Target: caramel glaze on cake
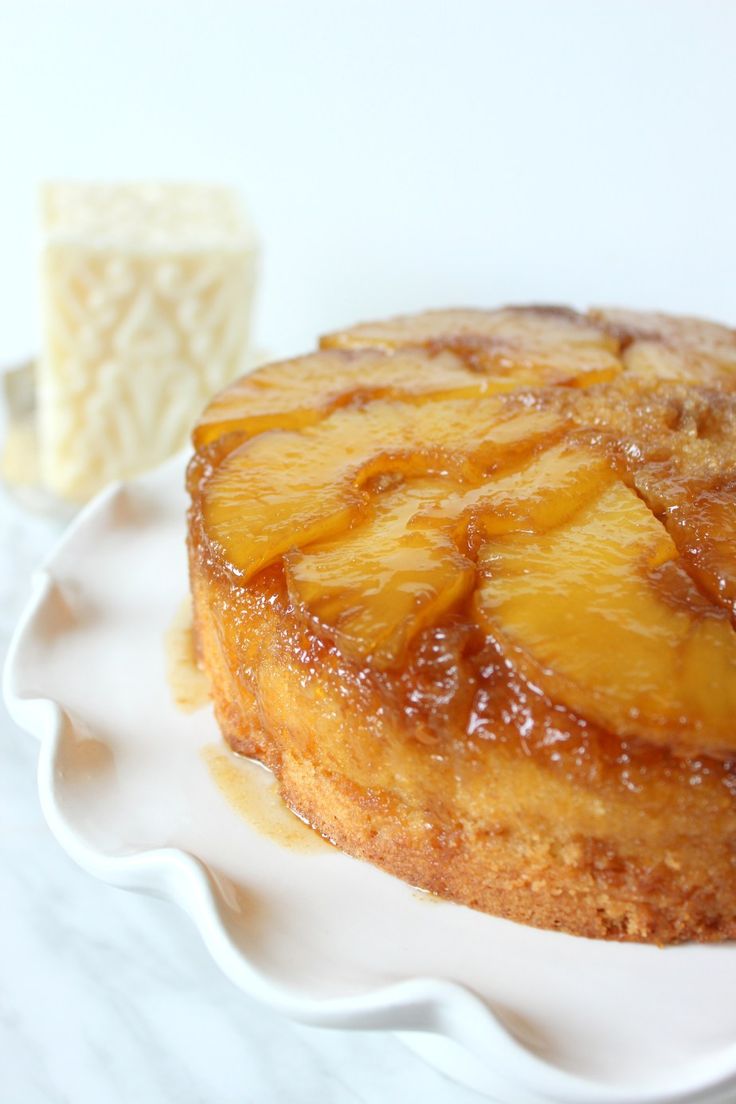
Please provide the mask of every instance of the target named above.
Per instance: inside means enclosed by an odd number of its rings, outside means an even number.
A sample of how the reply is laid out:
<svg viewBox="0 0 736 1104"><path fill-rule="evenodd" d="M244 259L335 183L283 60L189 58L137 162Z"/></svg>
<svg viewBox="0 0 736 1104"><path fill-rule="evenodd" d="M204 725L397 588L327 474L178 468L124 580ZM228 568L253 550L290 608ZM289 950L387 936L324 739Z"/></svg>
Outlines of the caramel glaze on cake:
<svg viewBox="0 0 736 1104"><path fill-rule="evenodd" d="M732 939L736 927L736 332L701 320L609 310L581 314L552 306L437 312L356 327L324 338L318 353L258 370L215 398L196 427L188 477L190 570L199 653L211 681L218 721L230 747L270 766L290 807L339 847L436 894L517 921L593 937L661 942Z"/></svg>

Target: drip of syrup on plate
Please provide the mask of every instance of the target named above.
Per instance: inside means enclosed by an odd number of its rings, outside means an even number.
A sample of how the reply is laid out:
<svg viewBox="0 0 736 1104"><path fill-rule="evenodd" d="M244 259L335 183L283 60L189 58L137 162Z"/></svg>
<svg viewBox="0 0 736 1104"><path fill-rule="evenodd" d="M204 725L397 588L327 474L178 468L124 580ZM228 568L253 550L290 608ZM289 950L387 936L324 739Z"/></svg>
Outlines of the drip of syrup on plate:
<svg viewBox="0 0 736 1104"><path fill-rule="evenodd" d="M210 700L210 691L207 677L198 665L193 633L191 601L188 597L181 604L166 634L165 643L167 674L170 691L174 702L178 708L185 712L192 712L206 705Z"/></svg>
<svg viewBox="0 0 736 1104"><path fill-rule="evenodd" d="M260 764L233 753L223 744L206 746L201 752L210 776L230 806L260 834L290 849L305 852L320 850L327 846L326 841L291 811L280 797L274 776ZM174 703L184 712L192 712L208 704L211 699L209 683L205 674L198 666L193 631L191 601L187 598L180 606L166 634L165 643L168 682Z"/></svg>
<svg viewBox="0 0 736 1104"><path fill-rule="evenodd" d="M231 752L222 745L208 745L201 751L211 777L232 808L237 812L260 834L290 849L305 852L320 850L329 845L324 839L291 811L280 797L274 776L260 764Z"/></svg>

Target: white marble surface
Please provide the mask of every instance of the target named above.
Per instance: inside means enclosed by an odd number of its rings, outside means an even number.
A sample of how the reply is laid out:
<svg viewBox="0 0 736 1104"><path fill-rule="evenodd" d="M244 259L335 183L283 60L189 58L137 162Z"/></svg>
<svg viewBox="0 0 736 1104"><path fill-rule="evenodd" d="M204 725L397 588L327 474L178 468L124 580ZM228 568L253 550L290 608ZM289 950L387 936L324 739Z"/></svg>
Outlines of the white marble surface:
<svg viewBox="0 0 736 1104"><path fill-rule="evenodd" d="M389 1035L331 1032L290 1023L241 994L214 967L188 919L170 904L120 891L94 881L71 863L47 830L38 805L35 781L36 741L18 730L0 706L0 1099L11 1104L246 1104L389 1102L419 1098L429 1104L470 1104L482 1098L443 1079ZM25 513L0 491L0 651L4 657L12 627L27 593L30 573L52 545L60 526Z"/></svg>

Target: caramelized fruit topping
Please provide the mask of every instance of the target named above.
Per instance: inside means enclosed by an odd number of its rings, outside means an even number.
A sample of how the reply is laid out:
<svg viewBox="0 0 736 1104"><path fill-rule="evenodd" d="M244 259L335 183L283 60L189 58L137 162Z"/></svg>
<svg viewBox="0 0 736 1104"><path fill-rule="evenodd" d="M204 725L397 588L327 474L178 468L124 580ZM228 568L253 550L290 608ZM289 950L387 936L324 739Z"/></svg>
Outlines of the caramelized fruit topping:
<svg viewBox="0 0 736 1104"><path fill-rule="evenodd" d="M561 384L585 385L612 379L621 371L618 338L588 319L563 307L529 307L490 311L476 310L432 311L376 323L365 324L322 337L321 344L324 348L357 349L373 348L393 351L413 347L437 350L453 350L464 357L477 371L502 373L513 380L515 387Z"/></svg>
<svg viewBox="0 0 736 1104"><path fill-rule="evenodd" d="M293 602L308 611L320 624L333 630L343 652L369 662L380 668L390 666L402 657L407 645L420 629L439 620L469 593L475 581L474 563L460 553L448 530L411 522L427 503L434 505L449 490L441 481L410 481L377 497L369 516L352 530L328 541L313 544L303 551L296 551L286 556L286 577Z"/></svg>
<svg viewBox="0 0 736 1104"><path fill-rule="evenodd" d="M528 680L556 702L622 736L639 736L650 742L721 751L731 743L736 712L736 634L725 614L704 605L693 583L677 559L676 548L663 527L633 491L617 481L569 522L537 536L515 535L485 543L478 558L483 577L477 591L478 620Z"/></svg>
<svg viewBox="0 0 736 1104"><path fill-rule="evenodd" d="M427 356L409 351L391 358L384 357L379 351L330 349L317 354L269 365L237 381L212 400L194 430L193 443L198 448L230 432L246 437L271 429L299 429L316 423L341 406L379 399L390 399L417 403L431 399L477 397L515 389L518 382L508 377L472 372L460 358L450 352L438 352L428 360Z"/></svg>
<svg viewBox="0 0 736 1104"><path fill-rule="evenodd" d="M736 751L736 420L736 333L711 323L607 310L582 315L560 308L509 308L499 311L444 311L361 326L325 337L319 353L259 370L215 398L194 433L200 456L192 468L205 553L244 583L268 566L281 564L295 613L354 662L400 680L419 667L430 641L461 641L479 657L446 693L468 709L468 730L493 735L484 702L500 679L523 681L526 700L544 699L577 724L686 754ZM457 656L447 669L465 670Z"/></svg>
<svg viewBox="0 0 736 1104"><path fill-rule="evenodd" d="M403 404L377 401L366 406L340 408L324 421L300 431L272 431L257 435L227 456L206 484L203 499L203 514L207 538L224 551L227 562L247 579L286 552L335 535L355 524L366 512L383 479L398 476L409 478L451 474L455 480L480 480L485 470L512 463L561 432L562 422L554 412L517 410L495 399L486 400L439 400L408 411Z"/></svg>

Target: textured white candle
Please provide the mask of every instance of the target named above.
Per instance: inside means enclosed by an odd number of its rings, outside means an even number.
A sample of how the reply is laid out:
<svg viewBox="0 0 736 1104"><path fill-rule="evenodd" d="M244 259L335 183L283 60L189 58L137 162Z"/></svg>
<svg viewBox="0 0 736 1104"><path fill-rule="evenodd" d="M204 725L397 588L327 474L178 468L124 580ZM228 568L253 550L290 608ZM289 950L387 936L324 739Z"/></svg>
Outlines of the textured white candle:
<svg viewBox="0 0 736 1104"><path fill-rule="evenodd" d="M64 497L82 501L112 479L129 476L153 466L185 444L192 422L208 397L241 371L247 347L256 268L256 239L233 192L219 187L189 184L104 184L52 183L42 191L43 252L41 265L43 338L37 376L41 471L44 484Z"/></svg>

